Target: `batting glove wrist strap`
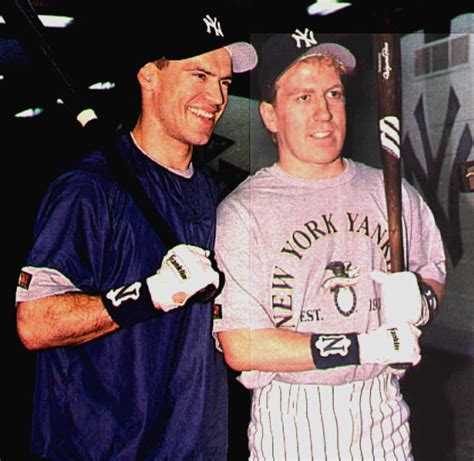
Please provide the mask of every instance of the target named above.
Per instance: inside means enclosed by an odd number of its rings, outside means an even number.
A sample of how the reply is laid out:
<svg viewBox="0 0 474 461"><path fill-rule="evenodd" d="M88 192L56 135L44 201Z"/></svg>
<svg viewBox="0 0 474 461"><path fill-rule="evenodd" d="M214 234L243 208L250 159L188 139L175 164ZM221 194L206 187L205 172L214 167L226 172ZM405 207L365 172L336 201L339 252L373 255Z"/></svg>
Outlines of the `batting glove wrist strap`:
<svg viewBox="0 0 474 461"><path fill-rule="evenodd" d="M129 285L114 289L109 290L106 294L102 295L102 299L104 306L115 323L122 327L129 327L154 317L160 316L160 311L154 307L148 286L145 280L140 280Z"/></svg>
<svg viewBox="0 0 474 461"><path fill-rule="evenodd" d="M420 326L426 325L432 321L436 316L438 312L439 303L438 298L436 294L432 288L427 284L421 281L419 285L422 298L422 322L420 322Z"/></svg>
<svg viewBox="0 0 474 461"><path fill-rule="evenodd" d="M357 334L313 334L311 337L311 350L314 363L317 369L324 369L352 365L356 365L360 363L359 356L359 346L357 338Z"/></svg>

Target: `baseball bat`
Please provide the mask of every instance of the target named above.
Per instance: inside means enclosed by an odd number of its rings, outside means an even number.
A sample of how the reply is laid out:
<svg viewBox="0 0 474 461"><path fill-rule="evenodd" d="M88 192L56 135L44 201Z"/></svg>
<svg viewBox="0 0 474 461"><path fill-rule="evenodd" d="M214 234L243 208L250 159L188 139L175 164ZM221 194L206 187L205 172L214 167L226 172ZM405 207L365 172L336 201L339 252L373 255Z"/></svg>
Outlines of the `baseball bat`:
<svg viewBox="0 0 474 461"><path fill-rule="evenodd" d="M387 212L390 250L390 272L399 272L405 270L402 227L401 171L401 61L400 38L397 34L382 33L373 35L373 43L375 56L377 97L379 132L379 142L382 164ZM397 369L406 369L411 365L406 363L398 363L390 365Z"/></svg>
<svg viewBox="0 0 474 461"><path fill-rule="evenodd" d="M374 34L373 39L375 54L378 111L379 133L379 142L383 171L388 220L388 227L390 247L390 266L391 272L399 272L404 270L402 227L401 176L401 83L400 44L399 37L395 34Z"/></svg>
<svg viewBox="0 0 474 461"><path fill-rule="evenodd" d="M55 90L60 94L65 106L76 120L82 125L87 136L104 154L117 180L128 192L143 215L165 246L169 249L181 243L175 233L161 215L143 188L132 168L122 157L114 145L115 130L98 118L96 113L83 93L67 74L55 55L44 34L44 27L29 0L6 0L2 6L2 13L6 23L11 29L22 46L30 55L35 63L45 72L54 83ZM201 290L198 294L200 301L207 301L215 295L217 288L211 285Z"/></svg>

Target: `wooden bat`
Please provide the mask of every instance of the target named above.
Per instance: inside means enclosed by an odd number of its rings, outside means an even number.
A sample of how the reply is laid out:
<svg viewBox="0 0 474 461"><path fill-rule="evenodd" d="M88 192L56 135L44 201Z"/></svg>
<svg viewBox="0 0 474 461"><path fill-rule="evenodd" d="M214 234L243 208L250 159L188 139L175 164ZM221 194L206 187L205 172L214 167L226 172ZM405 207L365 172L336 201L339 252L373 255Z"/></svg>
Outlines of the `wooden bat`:
<svg viewBox="0 0 474 461"><path fill-rule="evenodd" d="M388 218L388 225L390 248L390 264L391 272L399 272L405 269L403 253L401 186L401 75L400 52L400 37L395 34L373 34L373 41L375 57L378 109L379 131L379 140L383 169Z"/></svg>
<svg viewBox="0 0 474 461"><path fill-rule="evenodd" d="M402 226L401 173L401 65L400 36L395 34L384 33L373 35L373 44L375 57L379 131L379 144L382 162L387 209L390 252L390 268L391 272L405 271ZM392 368L403 370L409 368L410 364L404 363L391 364Z"/></svg>

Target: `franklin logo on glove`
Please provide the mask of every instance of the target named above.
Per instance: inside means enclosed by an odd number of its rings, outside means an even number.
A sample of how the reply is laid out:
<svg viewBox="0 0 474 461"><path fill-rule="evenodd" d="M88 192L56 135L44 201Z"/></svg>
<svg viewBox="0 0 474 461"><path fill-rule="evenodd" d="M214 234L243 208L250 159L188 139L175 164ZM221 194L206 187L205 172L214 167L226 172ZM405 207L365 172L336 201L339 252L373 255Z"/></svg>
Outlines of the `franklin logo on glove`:
<svg viewBox="0 0 474 461"><path fill-rule="evenodd" d="M183 280L185 280L189 278L185 267L182 261L178 259L176 255L172 254L167 260L166 262L171 268L175 270L176 274Z"/></svg>
<svg viewBox="0 0 474 461"><path fill-rule="evenodd" d="M104 305L112 318L117 324L123 327L131 326L135 324L158 315L160 311L168 311L184 305L189 299L202 290L211 287L214 293L219 285L219 273L213 269L209 251L192 245L180 244L168 251L156 273L144 279L122 287L110 289L102 298Z"/></svg>
<svg viewBox="0 0 474 461"><path fill-rule="evenodd" d="M400 341L397 334L397 330L394 328L389 330L393 341L394 346L394 350L399 351L400 349Z"/></svg>

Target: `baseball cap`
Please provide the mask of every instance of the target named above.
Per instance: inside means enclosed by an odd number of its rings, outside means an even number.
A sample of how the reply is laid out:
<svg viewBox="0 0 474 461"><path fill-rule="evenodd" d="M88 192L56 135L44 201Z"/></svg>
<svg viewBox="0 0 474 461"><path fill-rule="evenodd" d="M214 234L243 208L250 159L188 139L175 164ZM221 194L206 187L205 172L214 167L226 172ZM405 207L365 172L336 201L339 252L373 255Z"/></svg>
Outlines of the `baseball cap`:
<svg viewBox="0 0 474 461"><path fill-rule="evenodd" d="M277 34L273 35L264 43L261 54L261 60L258 73L260 85L262 90L268 89L290 68L297 62L306 58L317 55L325 55L333 57L340 61L348 70L354 69L356 65L356 60L353 54L345 47L337 43L334 43L333 35L330 42L324 39L328 36L316 35L308 28L303 29L296 28L293 33Z"/></svg>
<svg viewBox="0 0 474 461"><path fill-rule="evenodd" d="M183 11L178 12L175 10L167 11L166 16L157 23L153 24L153 18L142 18L138 41L134 49L136 65L142 65L147 62L162 58L173 60L180 60L200 55L217 49L224 48L229 52L232 60L232 69L234 73L240 73L248 71L254 68L259 60L254 46L243 39L250 36L246 34L243 22L233 20L228 13L210 8L204 9L183 7Z"/></svg>

